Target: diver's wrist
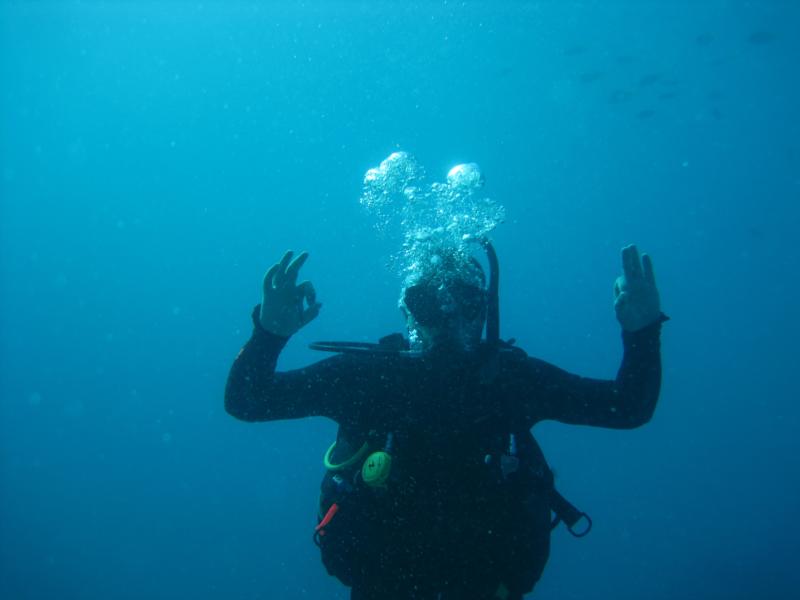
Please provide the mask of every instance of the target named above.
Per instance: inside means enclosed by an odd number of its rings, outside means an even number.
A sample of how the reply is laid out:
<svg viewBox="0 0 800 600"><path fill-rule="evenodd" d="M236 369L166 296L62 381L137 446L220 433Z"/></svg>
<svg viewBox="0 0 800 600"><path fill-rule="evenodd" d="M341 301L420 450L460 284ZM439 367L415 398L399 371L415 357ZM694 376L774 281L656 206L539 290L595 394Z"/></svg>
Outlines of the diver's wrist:
<svg viewBox="0 0 800 600"><path fill-rule="evenodd" d="M292 335L282 335L265 328L261 322L260 314L261 310L261 304L257 304L254 308L251 316L253 323L255 332L262 335L266 335L280 340L287 341Z"/></svg>

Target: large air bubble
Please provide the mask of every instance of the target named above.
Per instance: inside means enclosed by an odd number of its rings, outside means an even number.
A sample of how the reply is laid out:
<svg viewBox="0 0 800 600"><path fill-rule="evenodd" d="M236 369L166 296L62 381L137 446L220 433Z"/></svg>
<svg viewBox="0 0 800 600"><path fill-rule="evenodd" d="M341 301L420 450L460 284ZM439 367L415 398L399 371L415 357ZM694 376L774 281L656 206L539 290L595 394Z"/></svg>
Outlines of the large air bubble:
<svg viewBox="0 0 800 600"><path fill-rule="evenodd" d="M467 163L455 166L449 172L447 176L447 183L453 189L457 190L459 189L468 192L476 191L483 187L484 179L479 167L476 163Z"/></svg>

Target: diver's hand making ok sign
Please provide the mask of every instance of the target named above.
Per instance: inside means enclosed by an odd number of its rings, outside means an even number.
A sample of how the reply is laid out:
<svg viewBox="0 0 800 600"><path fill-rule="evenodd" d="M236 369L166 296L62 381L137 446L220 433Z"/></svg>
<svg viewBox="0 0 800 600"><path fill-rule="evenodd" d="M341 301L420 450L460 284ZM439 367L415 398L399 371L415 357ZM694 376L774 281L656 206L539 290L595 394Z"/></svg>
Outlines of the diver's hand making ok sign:
<svg viewBox="0 0 800 600"><path fill-rule="evenodd" d="M643 254L640 259L639 253L635 245L630 245L622 248L623 275L617 278L614 284L615 310L617 318L624 330L630 332L639 330L661 319L659 294L656 286L652 262L648 254Z"/></svg>
<svg viewBox="0 0 800 600"><path fill-rule="evenodd" d="M263 283L263 294L259 318L260 324L265 330L282 337L289 337L316 317L319 313L321 305L317 300L313 285L308 281L296 283L299 271L309 256L307 252L302 252L292 261L293 251L287 251L279 262L273 265L266 273Z"/></svg>

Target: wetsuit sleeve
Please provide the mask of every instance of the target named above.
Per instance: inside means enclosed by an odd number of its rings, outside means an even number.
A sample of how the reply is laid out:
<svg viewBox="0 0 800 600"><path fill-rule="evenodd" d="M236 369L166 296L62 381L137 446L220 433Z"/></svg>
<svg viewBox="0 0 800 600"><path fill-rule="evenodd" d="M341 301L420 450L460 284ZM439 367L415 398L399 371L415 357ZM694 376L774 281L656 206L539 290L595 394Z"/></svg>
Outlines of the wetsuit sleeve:
<svg viewBox="0 0 800 600"><path fill-rule="evenodd" d="M635 428L647 423L653 415L659 395L661 380L660 333L662 320L637 332L622 332L624 353L621 365L615 380L602 380L581 377L567 372L541 360L527 358L523 387L525 391L521 396L523 400L524 419L532 425L541 420L555 420L564 423L622 429Z"/></svg>
<svg viewBox="0 0 800 600"><path fill-rule="evenodd" d="M225 407L227 412L238 419L246 421L263 421L298 418L310 416L325 416L336 420L346 409L348 397L345 393L348 384L354 383L352 375L348 377L340 356L317 362L306 368L276 373L277 360L288 339L271 333L263 329L258 321L258 306L253 313L254 330L251 337L238 354L229 373L225 391Z"/></svg>

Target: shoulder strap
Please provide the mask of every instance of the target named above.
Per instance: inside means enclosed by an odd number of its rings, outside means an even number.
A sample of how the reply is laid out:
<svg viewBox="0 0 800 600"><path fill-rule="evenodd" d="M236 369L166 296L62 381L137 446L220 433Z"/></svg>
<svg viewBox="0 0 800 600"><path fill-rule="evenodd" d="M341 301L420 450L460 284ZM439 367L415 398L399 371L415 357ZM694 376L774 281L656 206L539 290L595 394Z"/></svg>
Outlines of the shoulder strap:
<svg viewBox="0 0 800 600"><path fill-rule="evenodd" d="M543 483L543 490L547 497L547 501L552 511L556 515L551 524L551 530L563 522L572 536L580 538L585 536L591 531L593 523L589 515L578 509L565 498L555 487L553 471L549 466L538 442L529 431L529 435L522 437L529 446L530 458L541 466L541 476ZM586 521L582 528L578 528L578 524L582 521Z"/></svg>

